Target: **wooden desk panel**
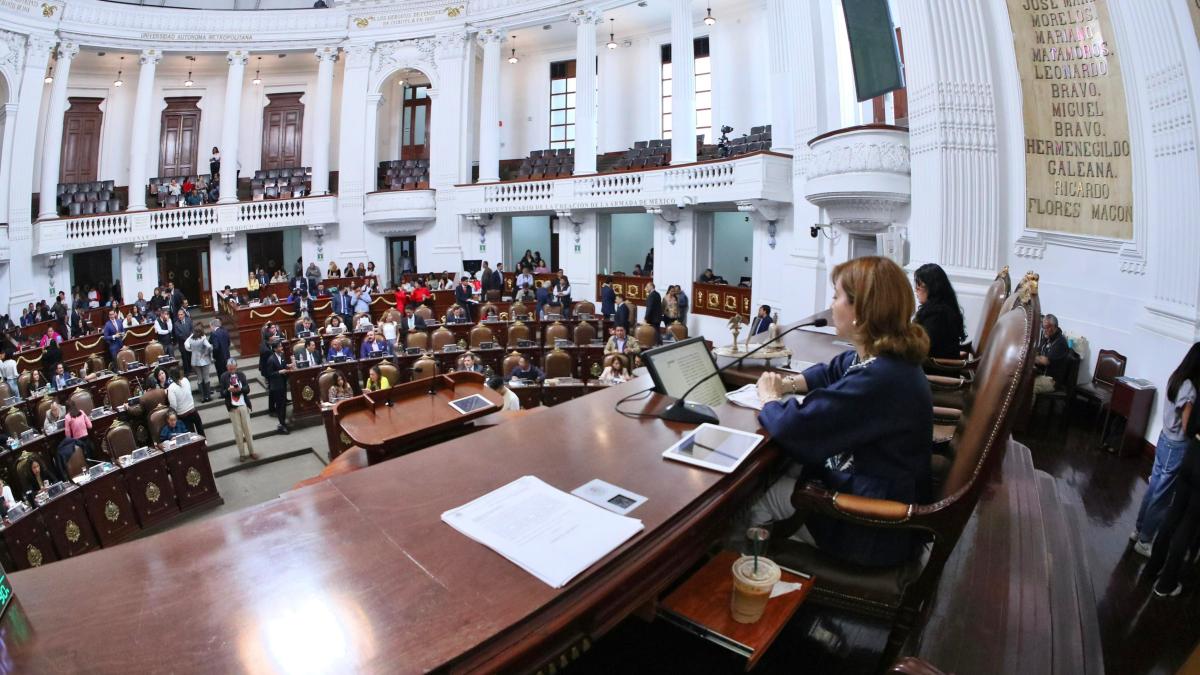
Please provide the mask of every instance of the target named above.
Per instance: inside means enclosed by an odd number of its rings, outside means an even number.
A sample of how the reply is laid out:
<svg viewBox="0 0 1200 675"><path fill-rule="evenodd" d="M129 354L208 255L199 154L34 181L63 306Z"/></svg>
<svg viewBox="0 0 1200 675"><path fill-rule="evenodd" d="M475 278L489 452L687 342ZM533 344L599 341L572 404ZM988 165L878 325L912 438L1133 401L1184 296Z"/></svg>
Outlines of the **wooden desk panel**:
<svg viewBox="0 0 1200 675"><path fill-rule="evenodd" d="M15 522L3 526L0 530L0 558L6 571L17 571L40 566L51 562L55 562L59 559L49 534L44 524L39 511L35 510ZM85 518L85 526L90 530Z"/></svg>
<svg viewBox="0 0 1200 675"><path fill-rule="evenodd" d="M136 532L139 528L128 492L127 484L121 470L113 470L108 473L82 486L83 493L87 514L102 546L106 548L113 546L123 541Z"/></svg>
<svg viewBox="0 0 1200 675"><path fill-rule="evenodd" d="M59 559L72 557L98 550L100 546L95 530L87 515L83 488L75 488L70 492L59 497L38 508L35 513L39 514L53 543Z"/></svg>
<svg viewBox="0 0 1200 675"><path fill-rule="evenodd" d="M171 519L180 512L166 456L160 452L138 462L122 468L134 511L138 521L143 529Z"/></svg>
<svg viewBox="0 0 1200 675"><path fill-rule="evenodd" d="M205 440L197 440L165 451L167 464L176 498L181 511L186 511L207 505L224 503L216 488L215 479L208 456L208 450Z"/></svg>

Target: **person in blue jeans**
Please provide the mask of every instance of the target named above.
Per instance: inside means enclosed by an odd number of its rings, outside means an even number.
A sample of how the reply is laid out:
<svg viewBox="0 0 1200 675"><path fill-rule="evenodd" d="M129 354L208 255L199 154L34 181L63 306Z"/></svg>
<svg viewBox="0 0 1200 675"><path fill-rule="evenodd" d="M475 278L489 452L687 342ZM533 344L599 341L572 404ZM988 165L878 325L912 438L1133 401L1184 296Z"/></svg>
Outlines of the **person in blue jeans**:
<svg viewBox="0 0 1200 675"><path fill-rule="evenodd" d="M1164 408L1162 428L1156 447L1155 458L1148 485L1139 510L1135 528L1131 536L1137 553L1149 557L1155 537L1170 506L1180 468L1189 443L1186 432L1200 385L1200 343L1195 343L1189 350L1186 356L1169 378Z"/></svg>

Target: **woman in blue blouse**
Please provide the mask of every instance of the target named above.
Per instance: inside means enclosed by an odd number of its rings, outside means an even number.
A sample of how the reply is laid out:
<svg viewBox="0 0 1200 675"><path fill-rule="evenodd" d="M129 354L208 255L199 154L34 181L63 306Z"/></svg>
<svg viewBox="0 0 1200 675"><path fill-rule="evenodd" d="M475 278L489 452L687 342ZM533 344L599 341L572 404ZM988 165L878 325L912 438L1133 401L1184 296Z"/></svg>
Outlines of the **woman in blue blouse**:
<svg viewBox="0 0 1200 675"><path fill-rule="evenodd" d="M831 313L839 335L855 346L827 363L815 365L787 381L777 373L765 373L756 385L764 406L758 420L793 461L785 476L776 481L752 507L751 518L756 525L790 518L795 512L790 500L797 480L821 480L833 491L914 504L928 499L932 426L932 403L929 385L920 365L927 355L930 341L922 328L911 321L914 311L913 290L904 272L890 259L866 256L838 265L831 274L835 289ZM892 566L909 560L920 540L912 531L870 528L815 515L808 517L801 538L846 561L869 566ZM782 395L805 394L804 400L781 401Z"/></svg>

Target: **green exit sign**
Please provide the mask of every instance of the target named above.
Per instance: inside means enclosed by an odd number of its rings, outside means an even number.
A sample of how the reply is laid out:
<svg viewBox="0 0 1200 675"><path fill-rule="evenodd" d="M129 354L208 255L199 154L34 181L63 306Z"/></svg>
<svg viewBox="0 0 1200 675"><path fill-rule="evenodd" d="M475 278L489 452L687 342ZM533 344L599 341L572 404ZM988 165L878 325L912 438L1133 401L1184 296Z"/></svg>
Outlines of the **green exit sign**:
<svg viewBox="0 0 1200 675"><path fill-rule="evenodd" d="M6 611L13 597L13 593L11 585L6 573L0 568L0 617Z"/></svg>

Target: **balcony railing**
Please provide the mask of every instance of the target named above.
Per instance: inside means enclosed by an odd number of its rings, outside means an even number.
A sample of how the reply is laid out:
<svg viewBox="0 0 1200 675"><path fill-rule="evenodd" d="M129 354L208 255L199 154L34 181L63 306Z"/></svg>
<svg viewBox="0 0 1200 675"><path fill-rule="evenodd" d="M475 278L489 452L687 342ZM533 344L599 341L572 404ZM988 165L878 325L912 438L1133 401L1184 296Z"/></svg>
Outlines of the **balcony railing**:
<svg viewBox="0 0 1200 675"><path fill-rule="evenodd" d="M365 195L364 222L371 223L422 220L432 220L436 214L435 192L431 190L395 190L373 192Z"/></svg>
<svg viewBox="0 0 1200 675"><path fill-rule="evenodd" d="M637 171L552 179L459 186L456 192L457 211L463 214L510 212L539 212L582 209L681 205L704 202L732 202L757 199L791 203L792 197L792 157L778 153L761 152L728 159Z"/></svg>
<svg viewBox="0 0 1200 675"><path fill-rule="evenodd" d="M36 255L176 237L182 238L301 225L331 224L336 222L336 196L302 198L174 208L40 221L34 226Z"/></svg>

